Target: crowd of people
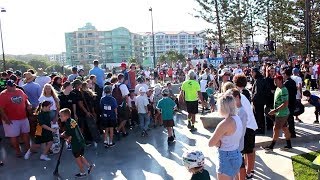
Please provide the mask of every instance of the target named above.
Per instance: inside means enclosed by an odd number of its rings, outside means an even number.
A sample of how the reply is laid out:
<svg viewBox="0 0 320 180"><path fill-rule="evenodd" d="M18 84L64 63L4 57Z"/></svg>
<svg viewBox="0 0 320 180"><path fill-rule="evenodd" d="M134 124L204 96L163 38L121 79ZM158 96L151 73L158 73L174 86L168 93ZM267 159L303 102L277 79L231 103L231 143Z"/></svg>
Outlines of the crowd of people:
<svg viewBox="0 0 320 180"><path fill-rule="evenodd" d="M84 147L92 145L97 149L98 143L103 142L104 147L111 148L115 146L115 142L129 135L128 129L139 129L142 137L148 136L152 127L164 126L168 132L168 137L167 141L169 145L175 141L174 126L174 110L187 110L188 127L192 133L198 130L195 126L196 116L200 105L203 114L207 111L213 112L217 110L224 119L217 127L209 141L209 147L218 146L218 156L217 171L219 179L238 177L240 179L251 179L254 175L255 149L255 134L265 134L266 130L273 130L273 140L271 144L263 148L268 151L272 151L279 137L279 129L284 132L287 142L283 150L291 150L291 138L296 138L295 122L304 123L298 118L304 111L304 107L301 102L303 95L315 108L316 119L313 123L319 123L318 116L320 109L320 102L319 97L310 93L310 89L320 89L320 60L314 62L308 57L303 61L299 59L291 59L287 61L270 62L266 61L253 67L237 65L233 67L222 64L217 68L205 61L194 66L189 58L185 62L179 61L173 66L177 69L173 70L165 63L159 64L152 73L149 69L137 71L137 65L131 64L128 68L126 63L120 63L121 73L107 73L99 67L99 60L92 61L94 66L86 75L84 69L72 68L72 73L68 76L53 75L49 76L40 68L36 71L32 69L25 72L7 70L1 73L0 88L0 114L5 135L9 139L17 157L29 158L34 150L41 144L46 145L39 159L49 161L50 148L53 142L52 133L58 130L51 128L51 123L58 123L63 137L68 143L68 149L72 151L80 170L75 177L82 177L90 173L94 165L89 163L84 157ZM184 164L195 174L200 173L208 173L204 169L203 154L197 151L184 154ZM182 76L179 96L173 94L172 83L176 82L173 76L174 72ZM22 140L25 148L21 149L19 144ZM84 171L84 166L88 166L88 171ZM198 166L194 165L190 162L197 162ZM151 87L151 80L155 81ZM302 91L303 86L306 90Z"/></svg>

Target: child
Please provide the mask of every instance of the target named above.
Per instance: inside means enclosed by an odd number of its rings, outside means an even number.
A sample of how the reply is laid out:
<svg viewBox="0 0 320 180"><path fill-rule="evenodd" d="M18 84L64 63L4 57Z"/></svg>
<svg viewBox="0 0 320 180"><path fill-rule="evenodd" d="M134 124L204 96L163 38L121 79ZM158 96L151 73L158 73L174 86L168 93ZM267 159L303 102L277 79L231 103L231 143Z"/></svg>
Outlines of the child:
<svg viewBox="0 0 320 180"><path fill-rule="evenodd" d="M307 101L312 105L315 106L315 113L314 111L316 118L317 119L313 122L316 124L319 124L319 120L318 118L320 117L318 117L320 110L320 98L318 96L314 95L311 94L309 90L305 90L303 93L303 95L307 97Z"/></svg>
<svg viewBox="0 0 320 180"><path fill-rule="evenodd" d="M130 97L129 95L128 105L130 109L130 116L131 124L130 128L132 128L134 124L135 125L139 124L139 119L137 110L136 105L136 96L134 91L130 91Z"/></svg>
<svg viewBox="0 0 320 180"><path fill-rule="evenodd" d="M215 110L215 106L216 102L214 98L215 88L213 85L214 85L213 81L209 82L206 89L206 93L208 94L210 107L211 112L214 112Z"/></svg>
<svg viewBox="0 0 320 180"><path fill-rule="evenodd" d="M84 138L77 123L74 119L71 119L71 110L67 108L65 108L59 111L61 122L66 122L66 131L60 135L65 138L67 142L71 143L73 156L76 158L76 162L80 170L80 173L76 174L75 177L81 178L86 176L86 172L84 170L84 165L88 167L87 172L89 175L95 165L93 163L92 165L88 163L88 162L84 156L84 152L85 142Z"/></svg>
<svg viewBox="0 0 320 180"><path fill-rule="evenodd" d="M149 88L147 92L146 91L146 95L147 97L149 102L148 107L149 115L150 121L149 119L149 124L153 123L153 124L155 128L156 123L157 123L155 119L154 104L154 99L153 88Z"/></svg>
<svg viewBox="0 0 320 180"><path fill-rule="evenodd" d="M51 127L50 109L52 104L48 101L43 101L38 107L35 115L38 115L38 124L34 141L36 142L32 146L27 152L24 157L24 159L29 159L32 150L39 148L44 143L45 147L42 154L41 153L40 159L43 160L47 161L51 160L47 155L53 143L53 132L56 132L56 130L52 128Z"/></svg>
<svg viewBox="0 0 320 180"><path fill-rule="evenodd" d="M175 102L169 97L169 90L167 89L163 89L162 92L163 98L159 101L157 105L157 109L160 109L164 127L167 128L168 132L168 138L167 142L171 144L174 140L173 128L174 124L173 117L174 109L176 106Z"/></svg>
<svg viewBox="0 0 320 180"><path fill-rule="evenodd" d="M147 97L145 96L146 90L144 87L140 87L139 90L139 96L137 96L136 100L136 104L138 111L139 116L140 126L142 130L142 132L141 136L143 136L143 137L148 135L147 130L149 125L150 119L150 111L148 110L148 106L149 102Z"/></svg>
<svg viewBox="0 0 320 180"><path fill-rule="evenodd" d="M182 157L184 166L188 169L188 171L192 173L192 175L191 180L210 180L209 172L208 171L204 169L204 162L205 158L202 152L201 151L197 151L193 150L192 151L188 151L184 153Z"/></svg>
<svg viewBox="0 0 320 180"><path fill-rule="evenodd" d="M100 106L102 110L102 120L101 124L104 129L105 129L104 138L104 146L107 147L111 147L115 146L115 144L113 140L114 131L113 131L116 126L117 120L117 104L116 100L112 95L112 86L105 86L104 89L105 94L106 94L100 101Z"/></svg>
<svg viewBox="0 0 320 180"><path fill-rule="evenodd" d="M157 125L163 126L161 125L163 124L160 112L157 108L158 107L156 107L158 103L162 98L161 90L161 86L158 84L156 84L154 88L153 98L154 112L154 127L157 127Z"/></svg>

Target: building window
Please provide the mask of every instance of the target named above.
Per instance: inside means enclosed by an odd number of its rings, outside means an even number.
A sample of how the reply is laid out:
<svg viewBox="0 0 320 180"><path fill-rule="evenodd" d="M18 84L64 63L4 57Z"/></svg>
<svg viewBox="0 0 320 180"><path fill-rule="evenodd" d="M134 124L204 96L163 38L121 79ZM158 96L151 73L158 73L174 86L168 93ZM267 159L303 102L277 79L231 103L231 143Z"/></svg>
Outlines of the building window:
<svg viewBox="0 0 320 180"><path fill-rule="evenodd" d="M121 50L124 50L125 48L125 46L121 46Z"/></svg>

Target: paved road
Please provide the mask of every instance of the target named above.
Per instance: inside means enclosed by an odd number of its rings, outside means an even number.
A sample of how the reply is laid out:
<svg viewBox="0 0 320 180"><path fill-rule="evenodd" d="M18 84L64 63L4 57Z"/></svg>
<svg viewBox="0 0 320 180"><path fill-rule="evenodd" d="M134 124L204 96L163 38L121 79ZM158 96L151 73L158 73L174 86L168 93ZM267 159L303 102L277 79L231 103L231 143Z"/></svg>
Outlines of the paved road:
<svg viewBox="0 0 320 180"><path fill-rule="evenodd" d="M140 180L149 179L153 180L162 179L168 180L175 179L189 179L190 175L182 164L181 156L187 149L196 148L201 149L206 157L206 169L208 169L212 179L216 178L215 169L215 149L207 147L208 139L214 130L208 130L203 128L201 122L195 123L199 131L193 134L189 132L186 126L186 116L178 113L175 117L176 124L175 131L177 139L176 143L171 146L166 145L167 135L165 130L159 127L150 131L148 137L142 138L138 129L131 130L129 136L116 143L115 147L106 150L101 144L96 150L91 147L86 148L86 155L87 159L96 164L96 167L88 179L125 179ZM15 179L20 180L29 179L32 177L38 180L46 179L55 179L52 174L57 159L57 155L51 156L52 160L48 162L40 161L39 159L40 153L33 154L29 160L20 159L14 158L14 153L5 139L4 142L0 142L0 158L5 162L5 166L0 168L0 180L10 180ZM284 168L284 171L276 171L280 167L271 162L271 159L278 156L267 156L263 153L259 152L256 161L256 170L259 175L257 179L286 179L285 172L291 172L289 168ZM78 172L78 170L71 152L64 149L60 170L61 179L74 179L73 175ZM314 115L311 109L307 109L307 114L301 117L306 121L312 121ZM288 179L292 179L292 174L290 174Z"/></svg>

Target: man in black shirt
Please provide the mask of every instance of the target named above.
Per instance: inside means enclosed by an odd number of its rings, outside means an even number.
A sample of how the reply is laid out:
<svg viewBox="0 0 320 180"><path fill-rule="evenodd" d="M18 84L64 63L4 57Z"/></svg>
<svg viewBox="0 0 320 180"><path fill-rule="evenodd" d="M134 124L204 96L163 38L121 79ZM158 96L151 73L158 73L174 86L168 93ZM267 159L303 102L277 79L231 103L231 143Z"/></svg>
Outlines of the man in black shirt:
<svg viewBox="0 0 320 180"><path fill-rule="evenodd" d="M296 136L294 120L294 112L295 108L296 100L297 89L295 81L290 78L292 72L289 68L285 68L283 72L284 81L285 79L284 85L287 89L289 94L289 102L288 106L290 113L288 119L289 130L291 135L291 138L295 138Z"/></svg>

